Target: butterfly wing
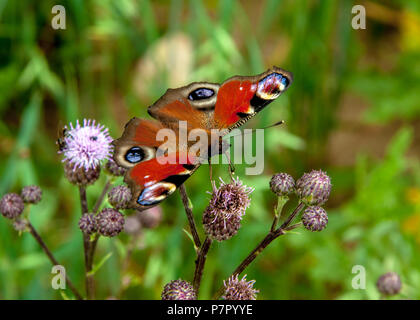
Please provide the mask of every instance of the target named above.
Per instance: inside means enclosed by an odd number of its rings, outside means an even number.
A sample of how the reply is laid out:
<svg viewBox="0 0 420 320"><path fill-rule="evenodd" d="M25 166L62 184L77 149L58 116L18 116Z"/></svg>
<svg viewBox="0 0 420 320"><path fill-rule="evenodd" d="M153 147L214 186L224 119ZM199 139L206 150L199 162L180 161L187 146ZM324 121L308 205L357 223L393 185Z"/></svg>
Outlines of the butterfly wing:
<svg viewBox="0 0 420 320"><path fill-rule="evenodd" d="M132 202L132 207L143 209L160 203L176 190L199 166L198 157L205 157L215 155L211 146L220 142L219 138L215 139L210 135L211 129L218 129L225 133L243 124L276 98L289 87L293 79L292 74L280 68L274 67L259 75L250 77L238 76L228 79L221 85L212 83L198 82L176 89L169 89L158 101L148 108L149 114L160 122L155 122L134 118L127 124L122 137L114 142L115 148L114 159L119 165L129 169L126 174L124 180L130 187L133 195ZM187 136L195 129L202 129L208 138L205 143L206 151L198 154L189 153L192 144L190 140L184 147L179 144L182 121L185 122ZM162 141L156 140L160 129L172 129L176 136L176 141L170 152L160 156L158 151L162 149ZM167 161L172 155L175 161Z"/></svg>
<svg viewBox="0 0 420 320"><path fill-rule="evenodd" d="M165 163L165 159L158 157L142 162L134 166L127 172L124 180L130 187L132 194L131 207L139 209L149 208L160 203L170 195L198 168L199 164L195 164L188 161L185 165L178 160L182 153L176 152L174 156L178 161L174 163Z"/></svg>
<svg viewBox="0 0 420 320"><path fill-rule="evenodd" d="M153 206L159 203L175 191L177 187L181 184L197 169L199 165L192 156L174 146L173 147L173 152L169 154L159 153L162 142L157 140L159 130L166 129L161 123L137 118L133 118L127 123L122 137L113 142L115 148L114 159L117 164L128 169L125 175L124 180L130 187L132 195L131 207L141 209ZM176 144L176 140L172 143Z"/></svg>
<svg viewBox="0 0 420 320"><path fill-rule="evenodd" d="M210 129L212 126L211 118L212 119L217 97L217 93L219 89L219 84L200 82L196 82L189 85L175 89L168 89L164 95L152 105L148 109L148 113L154 118L174 129L178 129L179 125L179 121L185 121L189 130L200 128L201 129Z"/></svg>
<svg viewBox="0 0 420 320"><path fill-rule="evenodd" d="M293 80L293 75L289 72L277 67L273 67L265 72L255 76L235 76L225 81L219 88L214 111L214 127L221 129L231 129L242 125L266 106L278 97L289 87Z"/></svg>

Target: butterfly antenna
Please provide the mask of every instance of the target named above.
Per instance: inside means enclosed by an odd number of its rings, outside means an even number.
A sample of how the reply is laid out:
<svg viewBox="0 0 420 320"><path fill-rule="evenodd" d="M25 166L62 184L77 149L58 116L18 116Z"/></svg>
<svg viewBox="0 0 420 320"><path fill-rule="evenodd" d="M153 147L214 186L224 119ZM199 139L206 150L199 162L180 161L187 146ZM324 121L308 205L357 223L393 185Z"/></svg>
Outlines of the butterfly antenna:
<svg viewBox="0 0 420 320"><path fill-rule="evenodd" d="M252 133L255 130L260 129L264 129L262 130L278 126L285 123L285 122L286 121L282 120L280 121L279 121L271 125L261 128L256 128L258 129L253 128L249 131L246 131L244 134L243 132L229 136L232 137L239 136L239 135Z"/></svg>

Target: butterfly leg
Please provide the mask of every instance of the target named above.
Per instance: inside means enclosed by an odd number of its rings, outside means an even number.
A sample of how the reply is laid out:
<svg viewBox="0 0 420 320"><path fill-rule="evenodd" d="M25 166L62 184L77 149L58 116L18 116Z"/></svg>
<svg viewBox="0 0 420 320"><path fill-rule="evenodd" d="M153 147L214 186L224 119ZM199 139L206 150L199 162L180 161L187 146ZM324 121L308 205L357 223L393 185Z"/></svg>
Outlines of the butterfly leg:
<svg viewBox="0 0 420 320"><path fill-rule="evenodd" d="M231 159L228 151L227 149L224 153L228 161L229 167L229 171L230 177L233 182L234 178L233 176L235 172L235 168L231 161Z"/></svg>
<svg viewBox="0 0 420 320"><path fill-rule="evenodd" d="M209 171L210 181L213 181L213 173L211 161L211 158L208 159L209 167Z"/></svg>

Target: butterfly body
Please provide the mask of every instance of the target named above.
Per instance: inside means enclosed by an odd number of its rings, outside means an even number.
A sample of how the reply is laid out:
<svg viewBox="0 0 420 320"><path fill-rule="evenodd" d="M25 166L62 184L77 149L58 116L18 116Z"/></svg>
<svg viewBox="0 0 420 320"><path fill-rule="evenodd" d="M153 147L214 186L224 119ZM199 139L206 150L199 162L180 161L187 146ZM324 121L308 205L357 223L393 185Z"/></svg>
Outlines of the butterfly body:
<svg viewBox="0 0 420 320"><path fill-rule="evenodd" d="M202 82L196 82L177 89L168 89L164 95L148 108L148 112L156 121L133 118L126 125L122 137L113 142L115 147L114 159L119 165L128 169L124 181L130 186L133 197L131 204L133 208L144 209L158 204L175 191L200 165L200 159L207 158L220 153L221 137L248 121L289 87L293 79L292 73L276 67L274 67L259 75L253 76L234 76L221 84ZM161 133L167 129L174 133L176 139L172 142L159 139ZM197 141L181 138L193 136L198 137L203 135L209 138ZM195 145L199 151L191 152ZM168 163L167 158L176 160ZM217 129L218 135L211 134ZM163 144L167 148L163 151Z"/></svg>

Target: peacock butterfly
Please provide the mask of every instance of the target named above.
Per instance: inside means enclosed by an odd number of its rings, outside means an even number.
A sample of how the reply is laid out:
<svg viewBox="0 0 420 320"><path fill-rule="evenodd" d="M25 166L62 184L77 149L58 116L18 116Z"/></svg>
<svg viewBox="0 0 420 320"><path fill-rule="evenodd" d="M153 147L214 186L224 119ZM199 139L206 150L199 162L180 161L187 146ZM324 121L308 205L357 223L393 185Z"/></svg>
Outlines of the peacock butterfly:
<svg viewBox="0 0 420 320"><path fill-rule="evenodd" d="M293 80L293 74L278 67L274 67L257 76L234 76L221 84L202 82L195 82L183 87L167 90L165 94L152 105L148 107L148 113L158 121L141 119L134 117L126 124L125 129L121 137L113 142L115 148L114 159L117 164L128 169L123 180L131 187L133 197L131 203L131 207L139 209L145 209L158 204L171 194L201 165L197 158L204 157L209 158L221 151L198 154L191 156L190 151L192 143L183 144L179 143L173 146L171 153L177 159L183 158L187 161L164 162L161 150L162 142L157 138L161 129L169 129L176 133L182 129L181 124L185 125L187 133L200 128L210 136L212 130L217 129L224 135L248 121L289 87ZM216 143L220 143L211 138L207 142L208 149Z"/></svg>

